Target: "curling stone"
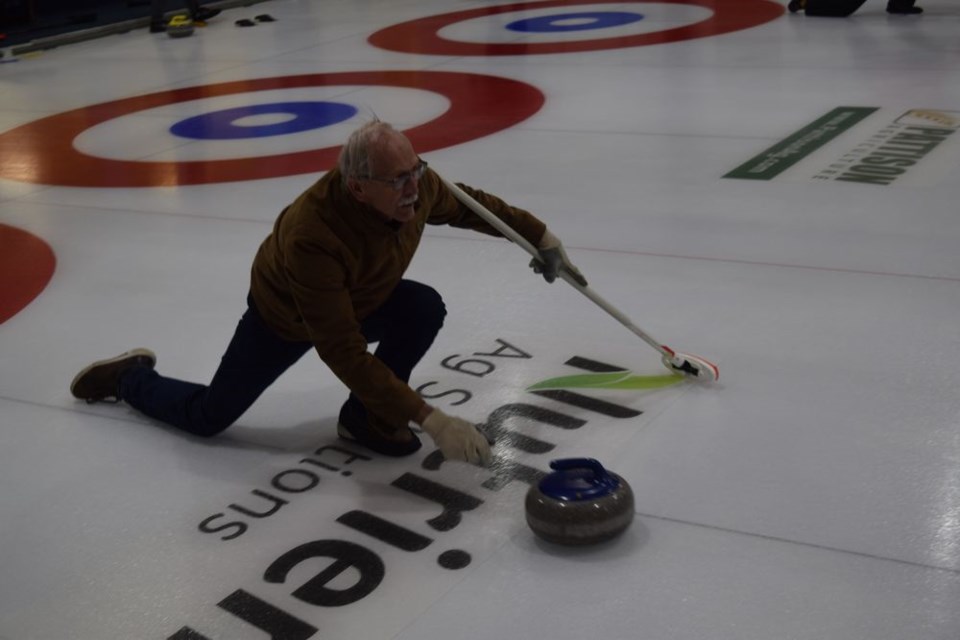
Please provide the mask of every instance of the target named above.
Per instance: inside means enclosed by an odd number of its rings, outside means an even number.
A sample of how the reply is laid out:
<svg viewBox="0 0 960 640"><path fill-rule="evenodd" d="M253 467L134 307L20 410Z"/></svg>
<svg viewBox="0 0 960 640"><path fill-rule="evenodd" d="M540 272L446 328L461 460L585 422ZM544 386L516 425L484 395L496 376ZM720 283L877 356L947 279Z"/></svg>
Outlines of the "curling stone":
<svg viewBox="0 0 960 640"><path fill-rule="evenodd" d="M171 18L166 27L166 31L169 36L173 38L177 38L186 37L192 35L194 31L194 26L193 22L188 16L182 15L176 15Z"/></svg>
<svg viewBox="0 0 960 640"><path fill-rule="evenodd" d="M528 490L525 501L526 519L529 526L537 536L552 543L564 545L589 545L614 538L628 528L634 517L634 495L628 483L622 478L606 470L599 461L589 458L571 458L551 461L550 466L554 471Z"/></svg>

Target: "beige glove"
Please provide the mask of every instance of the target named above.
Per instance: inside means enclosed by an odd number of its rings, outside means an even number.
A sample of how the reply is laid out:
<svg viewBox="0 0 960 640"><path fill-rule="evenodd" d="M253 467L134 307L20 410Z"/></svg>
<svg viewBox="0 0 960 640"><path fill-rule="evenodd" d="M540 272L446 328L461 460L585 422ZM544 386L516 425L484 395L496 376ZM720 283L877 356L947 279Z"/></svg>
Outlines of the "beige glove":
<svg viewBox="0 0 960 640"><path fill-rule="evenodd" d="M491 460L490 446L484 436L478 431L474 425L461 418L450 416L435 408L421 424L422 429L430 436L441 451L446 459L464 461L482 466L488 465Z"/></svg>
<svg viewBox="0 0 960 640"><path fill-rule="evenodd" d="M587 286L587 281L580 272L570 261L559 238L553 234L547 229L537 247L540 253L541 259L531 259L530 266L536 273L542 274L547 283L552 283L558 276L561 269L567 272L582 286Z"/></svg>

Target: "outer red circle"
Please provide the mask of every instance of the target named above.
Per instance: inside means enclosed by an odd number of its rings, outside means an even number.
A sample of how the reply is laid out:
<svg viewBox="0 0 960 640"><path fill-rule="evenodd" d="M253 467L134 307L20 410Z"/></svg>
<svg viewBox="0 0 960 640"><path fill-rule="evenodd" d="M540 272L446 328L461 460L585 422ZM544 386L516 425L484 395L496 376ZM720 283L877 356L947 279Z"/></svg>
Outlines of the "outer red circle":
<svg viewBox="0 0 960 640"><path fill-rule="evenodd" d="M368 40L372 45L388 50L420 54L494 56L501 55L525 55L592 51L667 43L711 36L746 29L771 21L784 13L783 6L769 0L624 0L635 3L653 2L660 3L698 5L714 11L711 17L697 23L662 31L611 38L540 43L479 43L448 40L437 35L442 28L460 21L486 16L531 9L611 3L611 0L546 0L537 2L522 2L443 14L397 24L374 33Z"/></svg>
<svg viewBox="0 0 960 640"><path fill-rule="evenodd" d="M493 76L452 72L422 71L374 71L300 75L239 81L171 90L88 106L34 121L0 134L0 177L27 182L68 186L99 187L145 187L202 184L272 178L329 170L335 164L340 146L277 155L206 161L172 162L148 162L107 159L84 154L73 147L73 139L86 129L115 118L143 110L176 103L245 92L313 86L364 85L389 86L429 90L445 96L451 103L448 110L433 120L404 131L419 152L426 152L458 144L500 131L524 120L542 108L544 95L533 86L517 81Z"/></svg>
<svg viewBox="0 0 960 640"><path fill-rule="evenodd" d="M0 223L0 324L12 317L29 304L47 285L55 271L56 259L54 252L45 241L23 230Z"/></svg>

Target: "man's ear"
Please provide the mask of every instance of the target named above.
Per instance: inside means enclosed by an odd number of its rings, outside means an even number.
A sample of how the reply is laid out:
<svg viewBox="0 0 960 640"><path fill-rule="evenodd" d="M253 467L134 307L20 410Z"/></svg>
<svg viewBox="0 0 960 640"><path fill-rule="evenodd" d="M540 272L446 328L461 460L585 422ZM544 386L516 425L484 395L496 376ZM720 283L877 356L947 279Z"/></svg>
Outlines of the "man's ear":
<svg viewBox="0 0 960 640"><path fill-rule="evenodd" d="M361 202L365 202L365 195L363 191L362 182L354 177L347 180L347 185L348 189L355 199Z"/></svg>

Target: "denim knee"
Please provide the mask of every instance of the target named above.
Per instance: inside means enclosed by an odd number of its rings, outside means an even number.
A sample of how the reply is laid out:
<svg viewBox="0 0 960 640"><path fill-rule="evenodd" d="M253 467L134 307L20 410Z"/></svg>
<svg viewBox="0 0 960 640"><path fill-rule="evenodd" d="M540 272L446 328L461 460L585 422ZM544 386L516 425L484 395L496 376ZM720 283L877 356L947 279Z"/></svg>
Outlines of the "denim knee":
<svg viewBox="0 0 960 640"><path fill-rule="evenodd" d="M212 438L220 434L232 425L236 421L233 419L226 420L220 419L205 419L200 421L196 421L187 428L190 433L197 436L205 438Z"/></svg>
<svg viewBox="0 0 960 640"><path fill-rule="evenodd" d="M442 297L440 293L431 287L424 285L423 290L419 294L416 306L419 312L418 321L424 322L434 327L438 330L443 326L444 321L447 311Z"/></svg>

